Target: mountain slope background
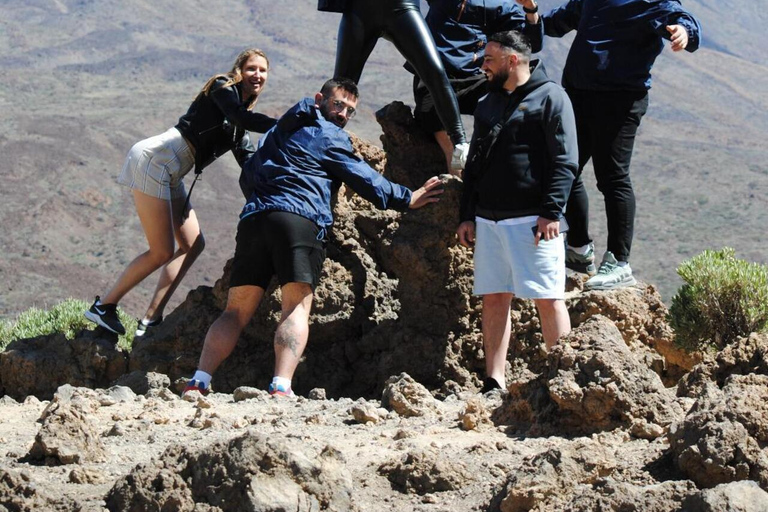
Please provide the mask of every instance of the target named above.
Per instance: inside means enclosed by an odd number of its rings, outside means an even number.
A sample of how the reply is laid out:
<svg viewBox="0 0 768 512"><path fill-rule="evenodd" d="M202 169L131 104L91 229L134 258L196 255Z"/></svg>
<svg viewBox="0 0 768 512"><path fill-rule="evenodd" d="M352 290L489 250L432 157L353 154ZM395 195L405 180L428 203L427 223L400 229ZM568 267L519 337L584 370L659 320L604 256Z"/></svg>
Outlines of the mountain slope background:
<svg viewBox="0 0 768 512"><path fill-rule="evenodd" d="M312 94L333 71L338 14L316 12L314 0L220 0L213 4L196 0L183 2L132 0L0 0L0 213L0 317L10 317L34 305L42 308L70 296L87 299L106 291L127 263L147 247L128 191L115 182L126 153L134 142L172 127L210 75L227 70L239 50L254 45L267 51L272 65L269 82L257 109L276 117L302 97ZM637 139L632 171L639 203L631 265L639 279L657 284L667 301L681 283L674 270L682 260L709 248L733 246L740 258L767 263L765 227L768 223L768 41L765 31L768 15L756 2L689 0L683 4L703 22L705 43L697 53L680 55L666 49L656 62L650 108ZM237 185L238 167L228 155L207 169L192 196L208 245L171 302L171 309L183 299L189 289L214 282L233 251L237 216L243 202ZM361 82L361 110L349 129L375 142L381 133L372 113L395 99L412 105L411 76L402 67L403 60L391 44L381 40L369 61ZM552 77L559 77L571 37L546 40L541 55ZM592 201L592 229L599 254L606 248L602 198L586 168ZM154 276L124 298L123 307L136 317L143 313L155 283ZM542 12L560 4L556 1L541 0Z"/></svg>

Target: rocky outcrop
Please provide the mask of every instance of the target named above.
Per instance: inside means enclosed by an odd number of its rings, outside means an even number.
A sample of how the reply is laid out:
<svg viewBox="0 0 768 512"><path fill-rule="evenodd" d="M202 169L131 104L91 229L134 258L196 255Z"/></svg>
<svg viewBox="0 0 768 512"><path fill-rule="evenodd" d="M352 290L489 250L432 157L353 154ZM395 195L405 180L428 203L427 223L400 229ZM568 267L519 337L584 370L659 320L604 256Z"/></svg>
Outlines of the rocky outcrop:
<svg viewBox="0 0 768 512"><path fill-rule="evenodd" d="M387 477L394 487L401 492L410 493L424 494L458 489L468 484L472 479L470 474L462 464L451 460L433 449L421 451L411 451L400 459L391 461L382 465L379 469L379 473Z"/></svg>
<svg viewBox="0 0 768 512"><path fill-rule="evenodd" d="M127 371L128 358L126 353L116 347L116 336L105 336L102 329L94 331L82 331L73 340L67 340L63 333L15 341L0 353L0 395L8 395L20 400L29 395L34 395L41 399L50 399L58 387L64 384L94 388L100 387L104 388Z"/></svg>
<svg viewBox="0 0 768 512"><path fill-rule="evenodd" d="M386 381L382 396L382 406L390 408L402 417L423 416L436 413L437 405L435 400L426 388L412 379L409 375L404 373L390 378Z"/></svg>
<svg viewBox="0 0 768 512"><path fill-rule="evenodd" d="M768 375L768 333L754 333L745 338L740 338L697 366L678 383L678 395L695 398L699 397L712 382L722 389L727 378L733 375L747 375L751 374Z"/></svg>
<svg viewBox="0 0 768 512"><path fill-rule="evenodd" d="M509 393L504 402L494 413L494 422L525 431L529 434L542 435L557 433L571 435L628 427L639 422L664 427L682 418L685 411L672 392L665 388L659 376L638 360L629 349L615 325L604 317L595 316L574 330L549 354L547 370L538 375L529 371L508 385ZM646 433L657 431L660 436L662 429L645 428Z"/></svg>
<svg viewBox="0 0 768 512"><path fill-rule="evenodd" d="M768 404L768 375L734 375L726 380L722 391L714 383L707 387L704 396L698 399L683 421L672 427L669 436L670 446L675 456L676 464L683 473L701 487L709 488L720 484L743 480L755 480L763 489L768 490Z"/></svg>
<svg viewBox="0 0 768 512"><path fill-rule="evenodd" d="M83 507L75 501L65 498L53 498L32 483L29 476L26 472L8 471L0 467L0 512L35 512L39 511L62 512L83 512Z"/></svg>
<svg viewBox="0 0 768 512"><path fill-rule="evenodd" d="M106 458L105 447L98 433L89 419L89 415L101 406L96 391L65 386L54 398L41 415L41 425L27 458L43 462L47 465L72 464L81 464L89 462L100 462Z"/></svg>
<svg viewBox="0 0 768 512"><path fill-rule="evenodd" d="M138 466L114 485L106 499L108 509L112 511L129 512L151 510L209 510L235 511L248 510L272 511L291 510L306 512L324 510L341 512L358 510L353 499L351 478L338 452L329 446L319 453L299 443L291 443L286 440L250 432L227 443L218 443L198 451L178 445L168 448L159 460Z"/></svg>

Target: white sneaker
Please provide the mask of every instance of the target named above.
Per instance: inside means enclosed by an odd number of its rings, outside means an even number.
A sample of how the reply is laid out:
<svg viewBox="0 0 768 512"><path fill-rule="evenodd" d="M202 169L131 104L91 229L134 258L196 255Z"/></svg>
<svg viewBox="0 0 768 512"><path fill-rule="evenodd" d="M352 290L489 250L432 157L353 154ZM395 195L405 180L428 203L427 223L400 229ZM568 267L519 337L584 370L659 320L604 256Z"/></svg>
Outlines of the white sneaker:
<svg viewBox="0 0 768 512"><path fill-rule="evenodd" d="M632 274L631 265L620 266L614 255L610 251L606 251L603 257L603 260L595 276L591 277L584 285L585 289L596 290L608 290L635 285L636 281Z"/></svg>
<svg viewBox="0 0 768 512"><path fill-rule="evenodd" d="M451 170L458 171L464 169L467 160L469 149L469 143L462 143L455 146L452 154L451 163Z"/></svg>

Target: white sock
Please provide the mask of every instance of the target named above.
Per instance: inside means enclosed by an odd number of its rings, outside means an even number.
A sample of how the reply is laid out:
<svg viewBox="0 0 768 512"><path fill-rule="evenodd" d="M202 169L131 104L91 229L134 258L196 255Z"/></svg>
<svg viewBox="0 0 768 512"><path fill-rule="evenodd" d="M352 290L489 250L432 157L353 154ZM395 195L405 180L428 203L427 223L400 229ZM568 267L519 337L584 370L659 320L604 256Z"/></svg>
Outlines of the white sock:
<svg viewBox="0 0 768 512"><path fill-rule="evenodd" d="M617 263L619 267L624 267L628 265L628 262L626 261L618 261Z"/></svg>
<svg viewBox="0 0 768 512"><path fill-rule="evenodd" d="M200 370L197 370L191 380L196 380L203 384L206 389L210 387L210 384L212 377L211 375L207 373Z"/></svg>
<svg viewBox="0 0 768 512"><path fill-rule="evenodd" d="M277 387L279 386L286 390L290 389L291 387L291 379L283 378L285 377L274 376L272 380L272 384L274 384L276 388Z"/></svg>
<svg viewBox="0 0 768 512"><path fill-rule="evenodd" d="M568 245L568 249L580 255L586 255L590 249L592 245L588 244L583 246L577 247L575 247Z"/></svg>

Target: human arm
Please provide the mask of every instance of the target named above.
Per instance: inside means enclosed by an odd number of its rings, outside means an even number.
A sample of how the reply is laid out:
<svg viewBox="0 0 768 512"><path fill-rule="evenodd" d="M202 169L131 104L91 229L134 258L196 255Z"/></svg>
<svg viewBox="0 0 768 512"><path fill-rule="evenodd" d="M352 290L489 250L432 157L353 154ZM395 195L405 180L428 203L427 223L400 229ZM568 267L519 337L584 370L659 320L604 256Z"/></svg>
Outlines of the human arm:
<svg viewBox="0 0 768 512"><path fill-rule="evenodd" d="M577 29L580 22L583 4L583 0L569 0L567 3L550 11L549 13L543 16L541 21L544 25L544 33L550 37L561 37L573 30Z"/></svg>
<svg viewBox="0 0 768 512"><path fill-rule="evenodd" d="M657 14L652 21L652 25L657 34L671 42L671 49L676 52L684 49L689 52L693 52L698 49L700 45L702 28L698 20L692 15L683 9L682 5L677 0L668 0L660 3L657 7Z"/></svg>
<svg viewBox="0 0 768 512"><path fill-rule="evenodd" d="M260 133L264 133L270 129L276 124L277 120L266 115L248 110L245 103L241 103L239 95L234 85L224 86L224 79L219 79L212 85L209 95L213 102L221 111L230 123L239 128Z"/></svg>
<svg viewBox="0 0 768 512"><path fill-rule="evenodd" d="M462 174L463 185L462 194L460 201L460 221L474 221L477 198L475 187L477 179L477 173L478 163L476 157L478 146L477 140L479 132L477 118L476 119L468 155L467 162Z"/></svg>
<svg viewBox="0 0 768 512"><path fill-rule="evenodd" d="M506 16L498 31L517 30L524 34L529 41L531 46L531 51L534 53L541 51L542 47L544 32L544 27L538 12L538 6L534 0L516 0L516 4L510 4L510 12ZM520 13L522 9L535 10L533 13L525 12Z"/></svg>
<svg viewBox="0 0 768 512"><path fill-rule="evenodd" d="M359 195L380 209L392 209L404 211L410 208L413 200L413 194L408 188L390 181L377 172L355 154L348 140L343 141L341 137L323 137L322 146L322 167L334 178L343 182Z"/></svg>
<svg viewBox="0 0 768 512"><path fill-rule="evenodd" d="M571 102L563 89L558 86L552 85L545 106L544 130L549 170L546 180L543 184L545 188L540 207L539 217L551 221L560 221L563 217L574 179L578 170L578 149L575 119ZM539 227L545 228L544 235L553 233L554 226L545 226L546 222L542 221Z"/></svg>

